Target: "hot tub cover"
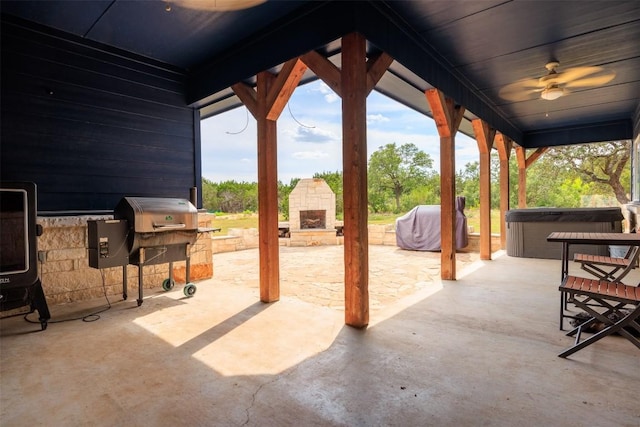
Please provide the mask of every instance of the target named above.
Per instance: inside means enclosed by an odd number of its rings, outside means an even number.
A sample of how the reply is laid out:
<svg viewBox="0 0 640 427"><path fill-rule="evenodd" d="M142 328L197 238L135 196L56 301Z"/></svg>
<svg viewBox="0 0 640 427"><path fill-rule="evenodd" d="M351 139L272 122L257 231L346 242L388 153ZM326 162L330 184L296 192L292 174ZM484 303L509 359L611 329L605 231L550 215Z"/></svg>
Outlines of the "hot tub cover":
<svg viewBox="0 0 640 427"><path fill-rule="evenodd" d="M396 242L399 247L403 249L426 251L439 251L441 248L441 227L440 220L441 210L440 205L418 205L410 211L396 220ZM456 249L462 249L468 245L467 219L464 213L465 201L465 197L459 196L456 199Z"/></svg>
<svg viewBox="0 0 640 427"><path fill-rule="evenodd" d="M505 217L505 222L603 222L620 221L624 218L620 208L528 208L526 209L516 209L507 211Z"/></svg>

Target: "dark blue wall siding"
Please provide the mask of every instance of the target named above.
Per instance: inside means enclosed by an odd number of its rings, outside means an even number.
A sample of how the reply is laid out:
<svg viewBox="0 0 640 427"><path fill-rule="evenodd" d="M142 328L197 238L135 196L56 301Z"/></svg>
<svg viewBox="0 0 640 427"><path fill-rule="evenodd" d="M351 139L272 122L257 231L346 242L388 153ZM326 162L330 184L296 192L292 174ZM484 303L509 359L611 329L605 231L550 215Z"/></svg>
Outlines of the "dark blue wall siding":
<svg viewBox="0 0 640 427"><path fill-rule="evenodd" d="M185 103L185 72L88 42L76 37L37 27L3 16L1 30L2 43L0 173L2 180L19 180L34 181L38 187L38 211L59 211L112 210L122 196L178 197L188 198L190 187L200 186L199 127L198 114Z"/></svg>

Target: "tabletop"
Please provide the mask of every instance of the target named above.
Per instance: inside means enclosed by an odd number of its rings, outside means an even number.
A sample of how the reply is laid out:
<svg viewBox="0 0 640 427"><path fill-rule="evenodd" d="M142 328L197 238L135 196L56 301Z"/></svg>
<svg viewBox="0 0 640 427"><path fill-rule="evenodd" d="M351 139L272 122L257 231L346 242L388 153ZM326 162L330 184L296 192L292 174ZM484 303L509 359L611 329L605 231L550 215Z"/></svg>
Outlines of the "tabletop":
<svg viewBox="0 0 640 427"><path fill-rule="evenodd" d="M596 244L640 246L640 234L636 233L594 232L565 232L558 231L550 233L546 241L553 242L559 242L575 244Z"/></svg>

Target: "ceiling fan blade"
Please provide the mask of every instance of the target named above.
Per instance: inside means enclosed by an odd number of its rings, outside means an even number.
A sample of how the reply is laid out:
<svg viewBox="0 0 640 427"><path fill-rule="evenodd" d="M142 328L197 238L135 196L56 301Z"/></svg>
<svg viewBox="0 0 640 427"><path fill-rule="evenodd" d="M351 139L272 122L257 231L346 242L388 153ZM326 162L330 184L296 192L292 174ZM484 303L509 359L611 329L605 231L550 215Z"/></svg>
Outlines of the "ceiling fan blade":
<svg viewBox="0 0 640 427"><path fill-rule="evenodd" d="M545 87L541 85L538 79L524 79L505 86L499 91L499 96L504 99L513 101L517 101L529 99L531 94L540 91Z"/></svg>
<svg viewBox="0 0 640 427"><path fill-rule="evenodd" d="M581 88L599 86L603 85L611 81L615 77L615 73L611 72L604 75L575 80L566 83L565 87L570 88Z"/></svg>
<svg viewBox="0 0 640 427"><path fill-rule="evenodd" d="M532 88L527 89L520 87L512 90L506 91L504 89L500 91L499 96L504 99L510 101L523 101L533 99L538 95L532 96L544 90L542 88L530 89Z"/></svg>
<svg viewBox="0 0 640 427"><path fill-rule="evenodd" d="M556 84L565 84L578 79L600 72L605 71L603 67L579 67L569 68L552 76L553 82Z"/></svg>

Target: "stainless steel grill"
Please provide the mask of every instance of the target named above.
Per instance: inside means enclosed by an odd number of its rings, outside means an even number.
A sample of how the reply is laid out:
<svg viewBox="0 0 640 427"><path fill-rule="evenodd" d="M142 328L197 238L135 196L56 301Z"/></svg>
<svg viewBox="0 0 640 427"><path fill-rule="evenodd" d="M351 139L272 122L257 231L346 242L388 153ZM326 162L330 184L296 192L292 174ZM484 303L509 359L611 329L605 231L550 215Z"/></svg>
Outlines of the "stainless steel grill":
<svg viewBox="0 0 640 427"><path fill-rule="evenodd" d="M128 228L126 237L129 255L128 263L139 266L139 292L138 305L142 305L143 293L143 266L169 263L169 278L163 282L163 289L168 290L174 287L172 262L186 260L186 273L187 283L184 289L185 295L192 296L197 288L189 282L190 267L189 260L189 254L190 246L197 240L198 225L197 209L187 199L173 198L123 197L114 210L114 220L127 220ZM126 273L123 278L126 282Z"/></svg>
<svg viewBox="0 0 640 427"><path fill-rule="evenodd" d="M186 199L170 198L123 197L114 210L114 218L127 220L129 227L128 243L130 255L135 255L140 249L161 246L193 244L197 236L198 221L196 208Z"/></svg>

